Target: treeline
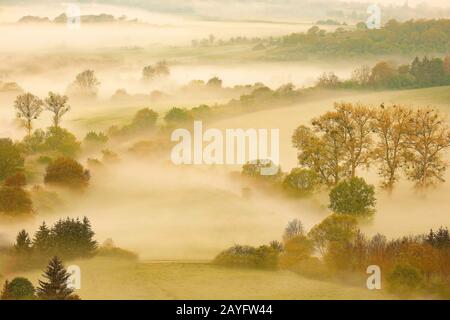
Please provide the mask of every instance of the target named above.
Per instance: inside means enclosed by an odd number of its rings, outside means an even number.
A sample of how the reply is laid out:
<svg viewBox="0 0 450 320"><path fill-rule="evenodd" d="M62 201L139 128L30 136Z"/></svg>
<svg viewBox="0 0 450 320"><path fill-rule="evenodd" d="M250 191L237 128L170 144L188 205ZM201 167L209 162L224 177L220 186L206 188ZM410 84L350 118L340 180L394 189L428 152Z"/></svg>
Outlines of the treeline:
<svg viewBox="0 0 450 320"><path fill-rule="evenodd" d="M285 60L298 59L305 59L317 57L324 58L374 56L399 54L408 56L412 53L421 55L441 53L446 55L450 50L450 45L448 41L450 37L450 19L441 19L439 20L412 20L401 23L392 19L379 29L367 29L364 23L358 24L358 28L354 30L348 30L341 27L332 32L328 32L315 26L303 33L295 33L282 37L280 43L266 53L267 58L281 58Z"/></svg>
<svg viewBox="0 0 450 320"><path fill-rule="evenodd" d="M437 297L450 298L450 236L447 228L441 228L422 235L403 237L396 239L388 240L385 236L378 234L372 237L367 237L359 230L356 218L346 215L332 214L307 232L300 221L296 219L290 222L285 229L282 242L273 241L269 244L257 248L237 245L220 253L213 261L217 264L230 267L244 267L266 269L270 270L283 269L291 270L300 274L317 279L347 279L350 274L365 287L367 276L366 271L368 266L374 265L379 267L382 273L382 288L397 294L411 296L431 295Z"/></svg>
<svg viewBox="0 0 450 320"><path fill-rule="evenodd" d="M38 265L52 257L57 256L66 259L86 258L94 256L98 247L98 243L94 238L95 234L92 229L89 218L85 217L81 220L71 218L61 219L55 223L52 227L48 227L44 222L34 234L32 238L25 230L20 231L17 236L12 255L19 268L24 266L28 267Z"/></svg>
<svg viewBox="0 0 450 320"><path fill-rule="evenodd" d="M378 63L373 67L363 66L353 71L351 79L345 80L341 80L333 73L323 73L319 78L316 84L317 88L340 89L406 89L432 87L450 85L450 56L447 56L443 59L435 57L430 59L427 56L421 59L417 57L409 64L397 66L391 63L383 61Z"/></svg>
<svg viewBox="0 0 450 320"><path fill-rule="evenodd" d="M253 50L263 51L261 58L273 60L305 60L317 58L331 59L339 58L398 55L410 56L411 53L423 55L432 54L447 54L450 50L450 45L447 41L450 37L450 19L426 20L412 20L401 22L391 19L379 29L368 29L364 22L357 23L356 28L342 26L330 32L320 28L320 25L336 23L332 20L320 21L305 32L293 33L285 36L261 38L255 37L249 38L244 36L227 39L216 39L213 34L206 38L192 41L192 47L204 47L238 45L251 45Z"/></svg>

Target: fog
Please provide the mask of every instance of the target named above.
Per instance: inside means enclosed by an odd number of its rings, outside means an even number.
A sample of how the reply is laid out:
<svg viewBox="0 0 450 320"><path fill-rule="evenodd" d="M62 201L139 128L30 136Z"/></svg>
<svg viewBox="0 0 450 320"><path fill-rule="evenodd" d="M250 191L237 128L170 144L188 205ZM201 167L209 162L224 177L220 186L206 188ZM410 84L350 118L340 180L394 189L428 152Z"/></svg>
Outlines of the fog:
<svg viewBox="0 0 450 320"><path fill-rule="evenodd" d="M64 11L63 7L43 8L38 6L4 7L0 11L2 43L0 50L0 80L17 82L23 89L43 97L50 91L63 93L79 72L87 68L94 69L101 84L98 101L88 105L71 101L72 110L64 119L64 126L74 132L81 140L89 130L102 130L115 121L121 124L129 120L138 108L150 107L163 114L170 106L192 107L205 102L219 103L236 97L231 94L211 94L207 99L193 95L177 96L177 89L196 79L207 80L215 76L221 78L225 87L262 82L272 88L291 82L298 87L311 86L322 72L334 71L339 77L348 77L353 69L359 66L349 62L338 64L246 61L240 57L224 62L214 55L204 60L198 52L177 56L176 48L190 45L192 39L204 38L212 34L219 38L242 36L274 36L306 30L312 25L305 23L226 22L201 20L188 16L158 13L135 9L95 4L82 6L83 14L104 12L139 19L142 23L84 25L78 30L70 30L64 25L42 24L37 25L15 24L20 17L29 14L54 17ZM80 196L57 190L66 204L53 213L38 212L32 220L0 224L0 240L12 243L18 231L25 228L32 234L44 220L49 224L62 217L90 217L99 242L111 237L119 246L138 252L142 259L165 260L196 260L211 259L222 250L234 244L258 245L281 239L285 224L296 217L309 229L328 215L326 194L320 194L308 200L296 200L263 191L233 174L240 167L176 167L163 157L159 159L137 159L126 154L126 146L114 145L122 161L92 171L91 186ZM291 133L299 124L308 124L311 118L331 109L334 101L363 102L373 104L399 102L411 105L434 105L433 96L421 101L404 94L381 92L366 94L324 92L322 98L292 106L251 113L220 121L210 125L223 130L230 128L280 128L281 168L287 172L297 165L296 152L291 145ZM391 237L426 232L431 228L450 225L450 203L447 198L450 190L448 182L425 196L415 194L411 183L402 181L392 195L377 189L377 211L373 221L361 226L369 235L379 232ZM0 100L0 136L21 139L25 133L14 118L13 96L1 95ZM137 105L111 102L111 95L121 87L131 94L149 94L155 89L174 95L172 99L158 105L149 100ZM142 67L160 60L168 60L171 71L170 77L149 83L141 82ZM50 116L45 115L35 123L35 128L44 128L50 125ZM378 184L373 169L369 172L361 172L371 183ZM251 197L244 196L242 189L251 188ZM448 102L435 104L450 111ZM103 117L109 119L106 123L99 121Z"/></svg>

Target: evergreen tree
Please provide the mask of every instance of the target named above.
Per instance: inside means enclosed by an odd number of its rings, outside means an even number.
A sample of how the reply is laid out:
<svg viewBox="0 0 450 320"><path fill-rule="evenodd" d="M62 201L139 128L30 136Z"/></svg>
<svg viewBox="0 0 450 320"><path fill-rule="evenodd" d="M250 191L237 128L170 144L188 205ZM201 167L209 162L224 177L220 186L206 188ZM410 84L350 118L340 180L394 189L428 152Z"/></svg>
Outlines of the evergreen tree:
<svg viewBox="0 0 450 320"><path fill-rule="evenodd" d="M41 255L47 256L51 253L52 249L51 231L44 222L43 223L39 228L39 230L35 233L33 241L33 248L35 252Z"/></svg>
<svg viewBox="0 0 450 320"><path fill-rule="evenodd" d="M70 275L65 269L61 261L56 255L49 263L45 271L44 272L43 277L48 280L44 281L39 280L39 286L37 289L37 295L39 299L46 300L68 300L72 299L73 289L68 287L68 280Z"/></svg>
<svg viewBox="0 0 450 320"><path fill-rule="evenodd" d="M28 234L25 230L21 230L23 231L20 231L18 235L17 235L15 247L16 252L20 254L29 254L31 251L31 241Z"/></svg>

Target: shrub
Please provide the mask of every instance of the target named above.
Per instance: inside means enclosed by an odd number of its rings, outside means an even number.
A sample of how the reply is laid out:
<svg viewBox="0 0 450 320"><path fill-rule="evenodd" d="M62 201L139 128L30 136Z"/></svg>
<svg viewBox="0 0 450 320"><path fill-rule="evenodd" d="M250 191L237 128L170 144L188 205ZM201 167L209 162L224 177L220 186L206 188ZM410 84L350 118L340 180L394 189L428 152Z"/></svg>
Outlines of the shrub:
<svg viewBox="0 0 450 320"><path fill-rule="evenodd" d="M114 258L128 260L137 260L139 256L135 253L131 251L120 248L116 246L115 245L112 239L108 239L98 248L96 256L97 254L97 256Z"/></svg>
<svg viewBox="0 0 450 320"><path fill-rule="evenodd" d="M84 169L81 164L74 160L69 158L59 158L52 163L47 167L46 172L44 179L46 184L52 184L74 188L83 188L87 186L89 181L90 177L89 171Z"/></svg>
<svg viewBox="0 0 450 320"><path fill-rule="evenodd" d="M393 269L387 276L387 280L388 284L390 290L400 293L409 293L414 290L422 286L423 279L422 275L418 269L408 264L397 264Z"/></svg>
<svg viewBox="0 0 450 320"><path fill-rule="evenodd" d="M227 266L238 267L257 268L266 269L276 269L278 262L278 252L274 249L268 246L264 245L257 248L249 246L236 245L222 252L214 259L214 263L221 265Z"/></svg>
<svg viewBox="0 0 450 320"><path fill-rule="evenodd" d="M320 179L317 173L312 170L303 169L299 168L294 168L285 178L283 182L283 188L289 192L295 195L302 197L308 196L318 190L320 186Z"/></svg>
<svg viewBox="0 0 450 320"><path fill-rule="evenodd" d="M332 189L329 196L330 200L330 208L335 213L355 215L369 215L375 213L375 205L376 201L375 196L374 186L366 183L362 178L355 177L341 182Z"/></svg>
<svg viewBox="0 0 450 320"><path fill-rule="evenodd" d="M308 236L313 242L315 246L320 252L320 253L325 254L328 248L329 242L348 242L352 240L355 236L357 232L357 222L355 218L351 216L347 215L340 215L334 214L329 216L320 223L312 228L308 234Z"/></svg>
<svg viewBox="0 0 450 320"><path fill-rule="evenodd" d="M314 245L312 241L303 235L298 235L286 241L284 245L284 251L280 258L280 266L284 267L289 268L297 264L301 261L310 258L314 251Z"/></svg>
<svg viewBox="0 0 450 320"><path fill-rule="evenodd" d="M17 277L10 282L6 281L1 295L1 300L31 300L35 298L35 289L31 282L27 278Z"/></svg>

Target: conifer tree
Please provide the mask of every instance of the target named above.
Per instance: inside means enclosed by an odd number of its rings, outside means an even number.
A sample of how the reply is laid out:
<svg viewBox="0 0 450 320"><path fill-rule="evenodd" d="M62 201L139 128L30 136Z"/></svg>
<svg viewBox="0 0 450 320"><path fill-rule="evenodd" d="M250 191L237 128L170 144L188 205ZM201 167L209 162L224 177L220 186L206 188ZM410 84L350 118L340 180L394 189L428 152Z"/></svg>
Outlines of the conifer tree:
<svg viewBox="0 0 450 320"><path fill-rule="evenodd" d="M39 286L37 289L37 295L39 299L46 300L71 300L73 293L73 289L68 287L68 280L70 275L65 269L63 265L61 260L55 255L50 261L45 271L44 272L43 277L48 281L43 281L39 280Z"/></svg>
<svg viewBox="0 0 450 320"><path fill-rule="evenodd" d="M31 241L28 234L25 230L21 230L23 231L20 231L18 235L17 235L15 247L17 253L22 254L27 254L31 252Z"/></svg>
<svg viewBox="0 0 450 320"><path fill-rule="evenodd" d="M35 234L33 240L33 248L36 252L37 253L41 255L47 256L50 254L52 250L51 231L47 226L45 222L43 222L43 223L39 228L39 229Z"/></svg>

